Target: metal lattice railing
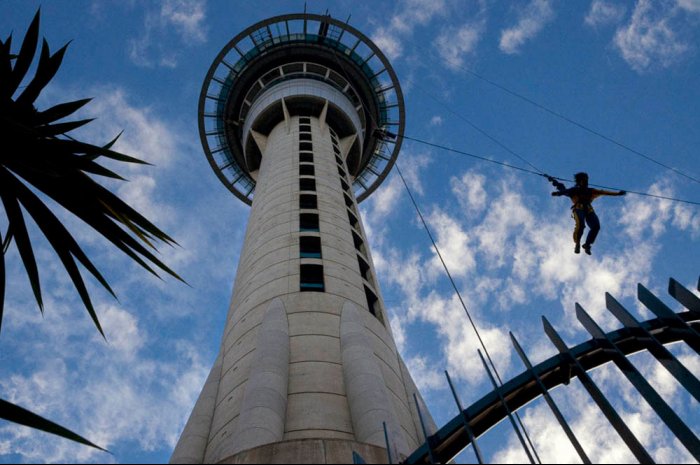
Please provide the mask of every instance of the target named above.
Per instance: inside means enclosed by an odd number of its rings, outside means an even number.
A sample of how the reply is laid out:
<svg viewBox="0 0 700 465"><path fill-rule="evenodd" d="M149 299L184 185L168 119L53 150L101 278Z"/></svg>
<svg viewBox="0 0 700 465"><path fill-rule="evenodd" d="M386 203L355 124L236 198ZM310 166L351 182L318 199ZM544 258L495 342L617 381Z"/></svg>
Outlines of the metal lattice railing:
<svg viewBox="0 0 700 465"><path fill-rule="evenodd" d="M606 333L580 305L576 304L576 314L579 321L593 338L570 349L551 324L543 317L544 332L560 353L533 367L513 333L511 337L515 350L526 367L524 372L500 386L494 385L494 390L467 408L463 408L448 374L447 379L460 413L432 435L426 435L424 443L406 459L404 463L447 463L471 443L479 464L484 460L476 438L507 418L512 422L531 461L532 456L513 419L513 414L532 400L543 397L582 461L591 464L589 457L549 393L552 389L576 377L635 457L642 463L654 463L651 456L588 374L590 370L610 362L614 363L679 441L696 460L700 461L700 440L628 359L629 355L643 351L648 352L663 366L694 399L700 401L700 380L664 346L676 342L682 342L700 354L700 298L671 278L667 292L687 310L676 313L641 284L638 285L638 300L657 317L641 323L610 294L606 294L606 309L623 325L622 329Z"/></svg>

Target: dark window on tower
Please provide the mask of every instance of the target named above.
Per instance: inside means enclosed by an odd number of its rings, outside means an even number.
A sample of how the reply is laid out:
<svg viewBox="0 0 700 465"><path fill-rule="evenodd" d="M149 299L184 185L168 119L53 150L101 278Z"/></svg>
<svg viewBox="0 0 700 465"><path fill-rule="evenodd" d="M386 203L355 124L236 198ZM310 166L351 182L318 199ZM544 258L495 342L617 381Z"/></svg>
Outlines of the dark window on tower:
<svg viewBox="0 0 700 465"><path fill-rule="evenodd" d="M319 231L319 215L311 213L300 213L300 231Z"/></svg>
<svg viewBox="0 0 700 465"><path fill-rule="evenodd" d="M349 208L353 206L353 202L351 198L349 197L347 193L345 193L344 196L345 202L347 207L349 207Z"/></svg>
<svg viewBox="0 0 700 465"><path fill-rule="evenodd" d="M315 173L314 166L310 164L301 164L299 167L299 174L302 175L306 175L313 176Z"/></svg>
<svg viewBox="0 0 700 465"><path fill-rule="evenodd" d="M300 209L317 209L317 196L313 194L300 194Z"/></svg>
<svg viewBox="0 0 700 465"><path fill-rule="evenodd" d="M362 258L363 257L357 256L361 275L366 281L370 281L369 276L369 272L370 268L366 261Z"/></svg>
<svg viewBox="0 0 700 465"><path fill-rule="evenodd" d="M304 152L300 153L300 162L313 162L313 154L309 152Z"/></svg>
<svg viewBox="0 0 700 465"><path fill-rule="evenodd" d="M334 152L336 155L340 155L340 150L338 146L336 145L334 145L333 148Z"/></svg>
<svg viewBox="0 0 700 465"><path fill-rule="evenodd" d="M300 133L299 136L299 140L302 141L311 141L311 134L309 133Z"/></svg>
<svg viewBox="0 0 700 465"><path fill-rule="evenodd" d="M300 151L312 151L313 147L311 142L305 141L300 141L299 146Z"/></svg>
<svg viewBox="0 0 700 465"><path fill-rule="evenodd" d="M304 124L300 124L300 128L299 126L300 132L306 132L310 133L311 131L311 126L309 125Z"/></svg>
<svg viewBox="0 0 700 465"><path fill-rule="evenodd" d="M303 117L303 116L299 118L299 123L302 124L310 124L310 117Z"/></svg>
<svg viewBox="0 0 700 465"><path fill-rule="evenodd" d="M303 191L315 191L316 187L315 180L311 178L300 178L300 190Z"/></svg>
<svg viewBox="0 0 700 465"><path fill-rule="evenodd" d="M366 256L366 253L364 244L362 240L358 234L354 231L352 231L353 240L356 250L362 254Z"/></svg>
<svg viewBox="0 0 700 465"><path fill-rule="evenodd" d="M340 166L338 166L338 171L341 177L344 178L346 177L346 173L344 169Z"/></svg>
<svg viewBox="0 0 700 465"><path fill-rule="evenodd" d="M343 161L341 157L337 155L336 156L336 161L338 165L342 167L343 165Z"/></svg>
<svg viewBox="0 0 700 465"><path fill-rule="evenodd" d="M367 300L369 310L375 317L378 316L378 298L370 288L365 285L364 288Z"/></svg>
<svg viewBox="0 0 700 465"><path fill-rule="evenodd" d="M344 190L349 192L350 186L344 181L346 180L341 179L341 183L342 187Z"/></svg>
<svg viewBox="0 0 700 465"><path fill-rule="evenodd" d="M358 224L358 220L356 216L349 210L347 210L349 221L352 227L355 228L356 228Z"/></svg>
<svg viewBox="0 0 700 465"><path fill-rule="evenodd" d="M300 258L321 258L321 242L320 237L312 236L300 236Z"/></svg>
<svg viewBox="0 0 700 465"><path fill-rule="evenodd" d="M310 264L301 264L300 269L300 291L304 292L307 291L324 292L323 267L322 265Z"/></svg>

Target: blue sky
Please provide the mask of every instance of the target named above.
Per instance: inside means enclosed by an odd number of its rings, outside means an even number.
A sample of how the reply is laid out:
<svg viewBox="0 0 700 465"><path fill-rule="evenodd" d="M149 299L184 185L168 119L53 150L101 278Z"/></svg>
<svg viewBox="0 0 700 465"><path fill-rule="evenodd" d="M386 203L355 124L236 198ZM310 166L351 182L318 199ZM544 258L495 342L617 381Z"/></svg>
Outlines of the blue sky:
<svg viewBox="0 0 700 465"><path fill-rule="evenodd" d="M130 181L113 188L175 238L181 247L161 249L163 259L187 280L191 288L166 277L162 282L136 267L72 217L63 216L115 289L118 302L92 283L93 296L108 342L100 338L54 254L36 233L46 309L41 316L14 248L8 255L8 292L0 344L0 396L66 425L113 452L109 455L12 425L0 423L0 462L166 462L217 353L249 209L221 186L204 157L197 132L196 113L200 84L217 52L242 29L271 15L303 11L304 2L258 1L155 0L148 2L99 0L63 1L5 0L0 3L0 35L13 34L16 47L38 7L42 7L42 32L54 50L72 40L59 74L40 101L44 108L61 101L94 97L83 113L98 118L77 135L93 143L105 143L124 130L116 149L152 162L155 166L119 168ZM407 112L406 135L528 168L513 152L549 174L570 179L575 171L589 171L592 183L700 202L700 185L581 129L474 76L479 75L697 179L700 138L700 2L696 0L579 1L531 0L521 2L440 0L354 1L308 2L308 11L344 18L379 44L393 63L404 89ZM692 288L697 283L700 259L700 207L635 195L599 199L595 205L603 227L591 256L573 254L568 199L550 197L551 186L542 178L406 140L398 161L504 380L523 371L506 335L512 330L535 363L556 353L541 331L540 315L546 315L571 346L589 339L573 313L577 301L609 331L620 326L604 309L604 292L610 292L642 319L652 318L634 299L638 281L664 297L669 276ZM399 346L439 426L457 414L442 372L447 369L458 385L463 404L471 404L492 389L476 355L477 341L395 171L361 207L382 291ZM595 378L658 462L693 461L612 366L595 371ZM635 461L575 381L570 388L555 390L555 398L567 407L565 415L595 462ZM534 402L521 413L543 461L578 461L543 403ZM696 432L700 434L700 408L657 363L641 355L633 361ZM491 462L525 461L513 434L499 426L486 437L482 446ZM680 346L672 348L694 373L700 373L699 356ZM469 450L460 459L474 460Z"/></svg>

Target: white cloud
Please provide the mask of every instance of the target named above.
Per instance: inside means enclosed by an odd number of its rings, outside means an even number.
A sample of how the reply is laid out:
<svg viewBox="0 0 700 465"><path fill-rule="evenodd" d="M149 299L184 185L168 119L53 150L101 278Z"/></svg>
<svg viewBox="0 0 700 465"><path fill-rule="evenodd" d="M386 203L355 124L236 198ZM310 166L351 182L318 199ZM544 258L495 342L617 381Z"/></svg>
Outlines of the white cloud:
<svg viewBox="0 0 700 465"><path fill-rule="evenodd" d="M402 172L407 183L413 194L424 195L423 183L421 181L422 173L432 162L429 153L423 152L419 152L414 154L402 155L402 159L397 162L402 168Z"/></svg>
<svg viewBox="0 0 700 465"><path fill-rule="evenodd" d="M434 17L444 15L447 11L447 5L445 0L428 1L420 0L403 0L397 7L397 12L390 20L390 27L395 31L406 34L410 34L414 28L420 25L424 25L431 21Z"/></svg>
<svg viewBox="0 0 700 465"><path fill-rule="evenodd" d="M103 447L111 449L121 441L133 441L146 451L172 446L182 426L182 413L190 409L206 375L206 369L198 353L191 345L176 341L161 340L154 335L146 337L136 317L113 305L97 302L97 309L108 338L107 344L100 338L85 338L85 334L94 334L95 330L88 318L76 318L74 314L75 298L51 301L43 321L28 321L2 336L23 339L15 342L17 348L31 344L34 350L23 355L28 371L5 376L0 381L0 390L3 398L43 415L83 435ZM0 437L7 445L7 453L20 454L28 461L59 462L113 461L111 457L96 450L41 432L11 425L0 428ZM162 345L174 355L169 360L152 356L153 343Z"/></svg>
<svg viewBox="0 0 700 465"><path fill-rule="evenodd" d="M165 0L162 4L160 14L166 24L172 24L178 29L183 42L193 41L198 42L206 42L205 9L206 2L203 0Z"/></svg>
<svg viewBox="0 0 700 465"><path fill-rule="evenodd" d="M678 0L678 6L683 9L691 13L700 13L700 0Z"/></svg>
<svg viewBox="0 0 700 465"><path fill-rule="evenodd" d="M371 202L371 211L368 215L374 215L381 217L389 214L396 210L396 204L399 198L404 192L404 186L399 176L394 174L389 180L384 182L381 188L379 189L373 194Z"/></svg>
<svg viewBox="0 0 700 465"><path fill-rule="evenodd" d="M85 108L86 115L97 119L87 126L87 136L94 140L107 142L123 131L122 135L118 140L113 149L136 157L162 168L170 165L175 161L176 147L183 143L182 137L175 131L168 127L162 119L155 115L152 108L135 104L123 88L115 87L99 87L88 90L89 93L97 96ZM143 166L123 164L119 166L129 167L134 171L143 172Z"/></svg>
<svg viewBox="0 0 700 465"><path fill-rule="evenodd" d="M396 3L395 12L389 19L387 26L380 26L370 37L386 55L392 60L399 58L404 53L404 39L412 35L416 27L424 26L437 17L445 17L449 11L448 2L444 0L427 1L423 0L403 0Z"/></svg>
<svg viewBox="0 0 700 465"><path fill-rule="evenodd" d="M178 64L181 48L206 42L206 0L161 0L159 4L153 4L145 14L143 32L139 37L129 40L129 57L135 65L146 67L158 67L175 68ZM168 39L174 31L176 35L176 40ZM180 44L174 44L177 40Z"/></svg>
<svg viewBox="0 0 700 465"><path fill-rule="evenodd" d="M512 257L512 251L504 246L510 239L524 230L527 225L533 223L533 215L526 207L520 194L510 190L503 181L500 187L501 192L498 198L491 202L482 224L474 229L478 237L479 251L487 257L487 262L492 266L503 267L505 256Z"/></svg>
<svg viewBox="0 0 700 465"><path fill-rule="evenodd" d="M389 28L380 28L372 35L371 39L384 54L392 61L400 57L403 51L403 47L399 36Z"/></svg>
<svg viewBox="0 0 700 465"><path fill-rule="evenodd" d="M455 218L440 210L436 210L426 218L426 220L435 238L441 256L451 274L456 277L463 277L476 270L475 250L471 247L475 244L473 239L458 222ZM434 276L442 273L443 266L437 253L433 251L434 255L430 268Z"/></svg>
<svg viewBox="0 0 700 465"><path fill-rule="evenodd" d="M477 354L477 350L484 352L457 296L450 292L447 297L431 292L424 297L413 295L408 308L409 319L432 323L443 342L441 349L448 371L457 378L463 380L471 386L476 386L486 378L483 366ZM468 296L463 295L467 307L473 316L481 337L491 357L501 374L510 368L511 355L509 339L504 329L480 324L478 311L469 300ZM444 382L435 380L434 388L444 387Z"/></svg>
<svg viewBox="0 0 700 465"><path fill-rule="evenodd" d="M681 29L675 19L679 9L669 6L665 2L657 3L650 0L639 0L632 15L630 22L616 31L613 42L625 61L636 71L641 72L647 71L657 68L667 68L680 61L690 51L690 46L677 34Z"/></svg>
<svg viewBox="0 0 700 465"><path fill-rule="evenodd" d="M544 27L548 23L553 20L555 15L552 7L551 0L532 0L528 5L519 12L516 25L501 32L499 47L504 53L511 54L518 53L523 45L528 41L534 38Z"/></svg>
<svg viewBox="0 0 700 465"><path fill-rule="evenodd" d="M412 377L415 381L419 390L432 390L441 388L445 383L445 379L441 372L435 368L435 364L425 357L419 356L406 359L406 365Z"/></svg>
<svg viewBox="0 0 700 465"><path fill-rule="evenodd" d="M485 29L485 21L481 20L468 23L458 27L451 28L447 28L435 39L434 44L437 51L448 67L452 69L457 69L463 66L466 57L474 54L480 39Z"/></svg>
<svg viewBox="0 0 700 465"><path fill-rule="evenodd" d="M452 192L457 199L462 208L473 214L481 213L486 207L486 202L487 194L485 188L486 177L473 171L468 171L459 179L453 177L450 181Z"/></svg>
<svg viewBox="0 0 700 465"><path fill-rule="evenodd" d="M626 12L626 8L622 5L604 0L594 0L591 5L590 9L584 20L585 24L592 27L602 26L616 23L622 20Z"/></svg>
<svg viewBox="0 0 700 465"><path fill-rule="evenodd" d="M431 126L439 126L443 124L443 119L441 116L437 115L436 115L432 117L429 124Z"/></svg>
<svg viewBox="0 0 700 465"><path fill-rule="evenodd" d="M658 198L636 196L626 200L622 215L619 220L627 235L634 241L642 242L651 237L656 238L663 234L670 226L682 231L688 231L694 239L700 235L700 213L686 204ZM673 198L674 192L670 180L666 178L651 185L647 192L652 195Z"/></svg>
<svg viewBox="0 0 700 465"><path fill-rule="evenodd" d="M113 305L109 305L102 310L100 318L107 340L111 347L120 352L130 359L145 345L145 337L139 328L137 318L124 310ZM100 343L99 339L93 342Z"/></svg>

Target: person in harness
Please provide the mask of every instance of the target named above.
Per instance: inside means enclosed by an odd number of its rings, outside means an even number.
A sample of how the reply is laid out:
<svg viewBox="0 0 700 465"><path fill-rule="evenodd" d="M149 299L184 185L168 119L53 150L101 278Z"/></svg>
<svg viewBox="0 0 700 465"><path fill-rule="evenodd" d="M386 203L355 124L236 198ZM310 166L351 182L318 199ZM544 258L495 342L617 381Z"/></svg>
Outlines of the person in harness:
<svg viewBox="0 0 700 465"><path fill-rule="evenodd" d="M574 187L567 189L565 185L549 175L544 176L556 187L557 191L551 193L552 196L566 196L570 198L573 204L571 208L573 217L575 221L575 226L573 236L575 244L574 254L580 253L581 246L580 242L586 225L590 228L585 242L582 247L587 255L591 255L591 247L595 240L600 229L600 222L592 206L593 200L601 196L622 196L627 193L624 191L611 191L592 188L588 187L588 174L584 172L579 172L574 175L575 183Z"/></svg>

